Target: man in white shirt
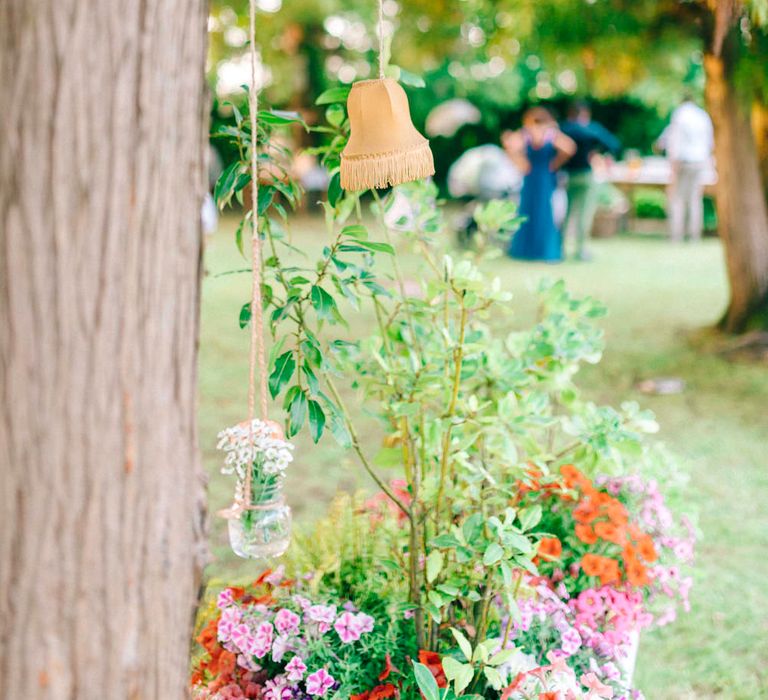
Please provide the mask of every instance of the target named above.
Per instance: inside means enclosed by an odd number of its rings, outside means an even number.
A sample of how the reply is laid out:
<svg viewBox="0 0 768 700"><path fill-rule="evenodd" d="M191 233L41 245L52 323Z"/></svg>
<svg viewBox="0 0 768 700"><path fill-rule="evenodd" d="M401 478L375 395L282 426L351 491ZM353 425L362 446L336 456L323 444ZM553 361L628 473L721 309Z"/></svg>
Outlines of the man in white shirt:
<svg viewBox="0 0 768 700"><path fill-rule="evenodd" d="M703 186L705 175L710 167L714 142L713 137L713 127L709 115L687 95L680 106L673 112L670 123L659 139L659 144L665 149L672 166L672 177L668 193L669 221L671 240L682 241L686 235L692 240L699 240L702 234L703 224Z"/></svg>

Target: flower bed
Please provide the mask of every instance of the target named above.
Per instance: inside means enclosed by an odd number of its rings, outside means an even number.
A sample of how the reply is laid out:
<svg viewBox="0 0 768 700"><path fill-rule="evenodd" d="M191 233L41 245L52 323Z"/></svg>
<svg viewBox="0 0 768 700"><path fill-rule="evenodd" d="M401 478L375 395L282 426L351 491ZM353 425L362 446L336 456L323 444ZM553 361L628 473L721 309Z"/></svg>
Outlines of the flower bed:
<svg viewBox="0 0 768 700"><path fill-rule="evenodd" d="M269 248L263 283L273 345L268 390L283 401L289 438L306 427L316 442L329 433L356 458L378 487L373 497L339 496L326 517L295 537L283 571L266 572L250 586L226 590L202 612L192 675L194 693L209 700L246 697L285 700L289 698L471 700L640 698L630 681L638 633L647 626L668 624L687 603L694 527L668 507L683 481L668 453L644 437L657 429L652 416L631 402L616 409L584 400L575 381L581 365L600 361L603 336L594 321L606 311L595 299L573 297L560 282L541 283L538 320L530 329L502 333L497 319L509 310L510 296L498 281L484 277L479 260L519 223L511 203L490 203L475 214L483 226L486 249L457 259L441 254L442 215L433 184L419 183L398 190L409 200L411 217L396 230L401 244L415 247L424 263L415 294L398 265L386 214L394 198L374 195L373 212L388 241L371 239L359 196L334 189L325 207L328 241L317 261L300 265L285 262L278 191L292 203L298 191L280 180L260 188L259 224ZM385 435L381 443L363 439L337 385L343 381L361 394L366 413L377 418ZM331 104L327 144L318 151L332 172L347 136L343 107ZM363 304L370 307L376 325L361 338L335 332ZM270 478L262 458L247 454L235 466L256 485ZM218 199L229 202L247 180L233 169L224 179ZM249 139L241 124L234 131L241 153L247 152ZM252 539L267 544L254 516ZM262 126L268 141L270 125L288 118L274 115ZM396 284L381 274L382 256ZM241 311L241 324L250 321L247 304Z"/></svg>

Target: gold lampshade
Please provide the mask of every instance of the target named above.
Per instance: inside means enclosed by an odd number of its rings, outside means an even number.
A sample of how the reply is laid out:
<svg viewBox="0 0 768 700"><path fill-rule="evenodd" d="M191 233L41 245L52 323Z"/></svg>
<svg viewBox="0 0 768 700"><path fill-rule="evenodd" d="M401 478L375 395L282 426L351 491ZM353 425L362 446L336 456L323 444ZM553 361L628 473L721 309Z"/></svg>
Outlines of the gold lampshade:
<svg viewBox="0 0 768 700"><path fill-rule="evenodd" d="M434 163L428 140L417 131L411 120L408 101L405 91L393 78L381 78L357 82L353 85L347 103L351 131L349 140L341 156L340 182L343 189L350 191L359 191L374 188L383 188L434 175Z"/></svg>

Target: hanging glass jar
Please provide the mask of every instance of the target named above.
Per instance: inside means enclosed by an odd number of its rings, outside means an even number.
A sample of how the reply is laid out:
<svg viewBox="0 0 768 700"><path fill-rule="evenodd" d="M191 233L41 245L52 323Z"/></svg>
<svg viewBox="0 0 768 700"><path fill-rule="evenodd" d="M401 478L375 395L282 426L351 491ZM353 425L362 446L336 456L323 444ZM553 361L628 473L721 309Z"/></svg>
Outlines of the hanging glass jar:
<svg viewBox="0 0 768 700"><path fill-rule="evenodd" d="M286 551L290 543L292 518L290 508L285 502L282 490L287 467L293 459L292 452L293 446L283 439L279 426L270 421L253 420L250 424L246 421L223 431L219 434L218 447L227 453L222 473L237 474L234 505L221 514L228 520L230 545L235 554L243 558L266 559L280 556Z"/></svg>
<svg viewBox="0 0 768 700"><path fill-rule="evenodd" d="M252 481L251 502L239 509L239 515L228 519L230 546L236 555L243 558L265 559L281 556L287 549L290 543L292 517L290 508L285 502L282 492L282 476L269 482L256 486ZM238 482L237 493L238 500L243 500L245 487L243 483Z"/></svg>

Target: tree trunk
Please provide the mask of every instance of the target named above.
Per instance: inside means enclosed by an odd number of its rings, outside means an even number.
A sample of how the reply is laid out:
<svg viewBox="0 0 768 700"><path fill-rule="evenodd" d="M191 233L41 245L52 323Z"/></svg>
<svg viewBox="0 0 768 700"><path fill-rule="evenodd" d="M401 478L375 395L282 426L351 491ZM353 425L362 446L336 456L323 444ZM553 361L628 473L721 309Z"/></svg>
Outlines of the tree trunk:
<svg viewBox="0 0 768 700"><path fill-rule="evenodd" d="M748 111L736 94L726 44L722 54L709 53L705 57L707 108L713 120L715 132L715 151L719 178L716 191L719 232L724 244L731 296L727 310L720 324L725 332L736 333L755 327L768 327L768 218L757 153Z"/></svg>
<svg viewBox="0 0 768 700"><path fill-rule="evenodd" d="M199 213L204 186L206 4L203 0L92 2L85 0L4 0L0 5L0 422L0 621L0 696L10 699L102 700L177 699L185 695L190 632L204 553L204 504L196 437L196 374L201 238Z"/></svg>

